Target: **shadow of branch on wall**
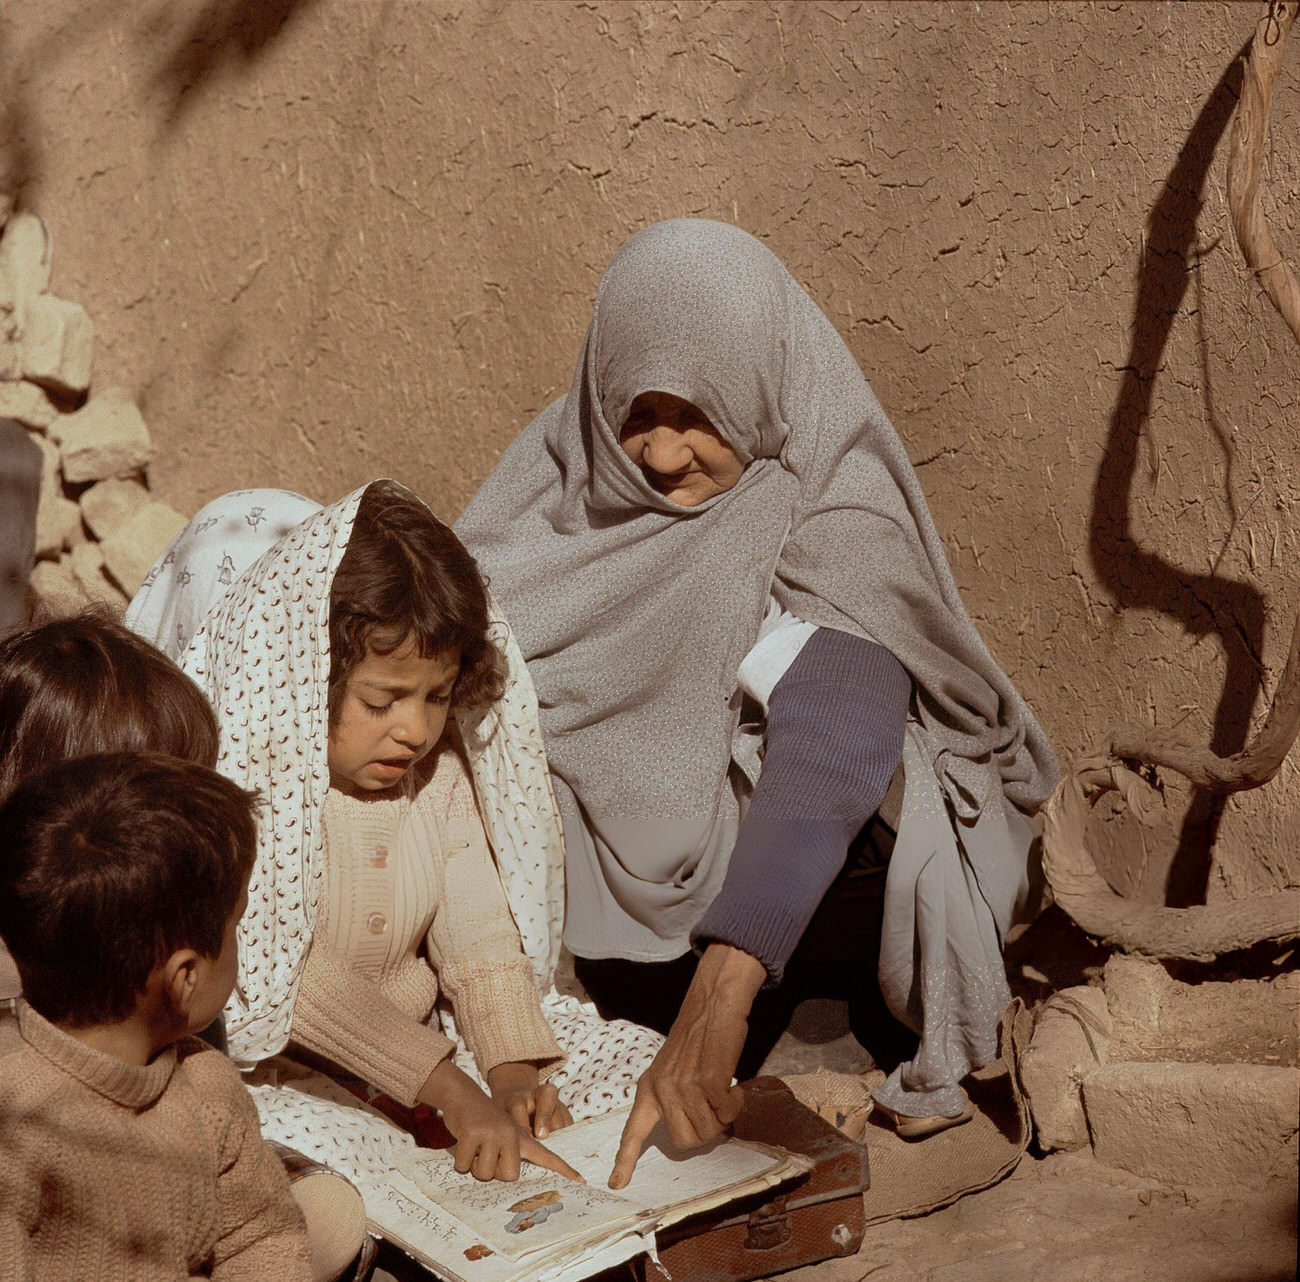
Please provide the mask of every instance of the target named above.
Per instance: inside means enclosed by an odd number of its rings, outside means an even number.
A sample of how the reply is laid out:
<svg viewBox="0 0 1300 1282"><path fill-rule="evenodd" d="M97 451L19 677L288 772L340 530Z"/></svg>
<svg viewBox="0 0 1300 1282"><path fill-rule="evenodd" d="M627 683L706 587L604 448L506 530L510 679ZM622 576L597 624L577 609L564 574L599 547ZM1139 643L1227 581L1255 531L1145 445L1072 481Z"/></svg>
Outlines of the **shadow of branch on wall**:
<svg viewBox="0 0 1300 1282"><path fill-rule="evenodd" d="M207 83L224 70L244 71L261 57L294 17L317 4L319 0L208 0L195 15L181 16L171 3L162 3L149 15L136 14L126 0L89 0L71 9L62 21L21 46L15 46L0 29L0 193L16 196L20 205L38 200L41 173L37 140L41 131L30 86L57 61L76 57L105 28L121 22L125 14L136 36L147 45L159 44L166 49L152 78L154 91L163 99L162 133L173 131Z"/></svg>
<svg viewBox="0 0 1300 1282"><path fill-rule="evenodd" d="M0 167L0 194L19 202L26 188L32 183L37 169L33 141L29 92L16 73L10 48L4 32L0 31Z"/></svg>
<svg viewBox="0 0 1300 1282"><path fill-rule="evenodd" d="M1183 570L1140 546L1132 531L1131 507L1137 474L1139 445L1151 411L1153 391L1175 318L1199 269L1198 221L1214 151L1228 127L1240 92L1242 48L1204 104L1148 217L1128 357L1110 422L1105 455L1094 485L1089 554L1100 581L1122 608L1155 610L1177 620L1190 636L1218 636L1226 659L1225 681L1214 712L1210 748L1221 756L1239 751L1246 744L1251 716L1261 690L1261 659L1265 621L1264 596L1249 583L1220 576L1216 567L1206 575ZM1204 902L1224 800L1198 790L1183 822L1166 889L1166 903L1178 907ZM1203 394L1212 416L1208 371L1202 363ZM1211 422L1222 443L1224 434Z"/></svg>
<svg viewBox="0 0 1300 1282"><path fill-rule="evenodd" d="M224 69L244 70L256 61L282 33L292 18L315 5L319 0L210 0L180 36L171 52L152 77L164 100L163 132L171 132L180 122L203 86Z"/></svg>

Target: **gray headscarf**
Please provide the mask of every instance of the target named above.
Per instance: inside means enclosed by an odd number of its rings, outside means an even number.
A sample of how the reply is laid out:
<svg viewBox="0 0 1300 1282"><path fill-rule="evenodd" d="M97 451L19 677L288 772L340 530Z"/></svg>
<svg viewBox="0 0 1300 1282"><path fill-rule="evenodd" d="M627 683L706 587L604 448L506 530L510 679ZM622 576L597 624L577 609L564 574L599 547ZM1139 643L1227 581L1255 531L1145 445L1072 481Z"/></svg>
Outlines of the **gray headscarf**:
<svg viewBox="0 0 1300 1282"><path fill-rule="evenodd" d="M484 566L515 627L539 694L543 727L569 845L569 942L617 938L623 956L673 956L719 886L740 819L732 751L738 721L737 666L756 638L769 594L799 619L874 639L902 661L915 682L914 723L954 815L972 822L994 794L1030 811L1048 795L1056 775L1054 755L1039 725L983 644L959 597L914 471L894 430L839 334L766 246L736 227L703 220L673 220L654 225L626 241L604 275L572 387L521 433L457 523L457 531ZM655 492L619 445L619 429L634 398L648 389L670 393L698 405L747 466L736 486L690 509Z"/></svg>

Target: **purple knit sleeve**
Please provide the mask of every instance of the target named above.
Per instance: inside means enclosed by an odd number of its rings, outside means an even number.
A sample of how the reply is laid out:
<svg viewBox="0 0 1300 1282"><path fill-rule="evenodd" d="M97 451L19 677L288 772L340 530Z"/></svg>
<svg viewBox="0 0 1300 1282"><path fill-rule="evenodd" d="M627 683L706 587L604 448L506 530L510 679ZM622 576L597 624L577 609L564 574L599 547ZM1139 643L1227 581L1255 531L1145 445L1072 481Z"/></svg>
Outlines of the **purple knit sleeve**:
<svg viewBox="0 0 1300 1282"><path fill-rule="evenodd" d="M846 633L819 627L775 687L770 698L763 769L731 857L724 885L692 934L697 947L720 941L740 948L762 961L769 974L769 985L779 983L788 960L828 887L843 866L849 843L881 803L900 760L911 691L909 674L888 649Z"/></svg>

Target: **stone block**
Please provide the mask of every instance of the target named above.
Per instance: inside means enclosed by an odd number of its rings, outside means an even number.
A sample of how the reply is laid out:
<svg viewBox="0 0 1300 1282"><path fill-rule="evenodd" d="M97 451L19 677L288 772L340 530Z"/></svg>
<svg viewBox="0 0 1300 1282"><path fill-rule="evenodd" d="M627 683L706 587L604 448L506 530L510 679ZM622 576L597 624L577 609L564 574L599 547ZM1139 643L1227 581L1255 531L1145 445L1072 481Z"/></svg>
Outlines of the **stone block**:
<svg viewBox="0 0 1300 1282"><path fill-rule="evenodd" d="M1117 1022L1153 1032L1159 1030L1161 1007L1177 983L1158 962L1116 954L1107 961L1103 974L1103 984L1111 1016Z"/></svg>
<svg viewBox="0 0 1300 1282"><path fill-rule="evenodd" d="M148 463L152 447L148 429L135 403L124 390L111 388L94 397L81 409L58 420L50 429L50 435L60 443L64 479L71 483L103 480L110 477L127 477L139 472Z"/></svg>
<svg viewBox="0 0 1300 1282"><path fill-rule="evenodd" d="M81 523L79 505L59 494L43 492L37 514L35 550L37 558L46 558L56 556L64 549L76 542Z"/></svg>
<svg viewBox="0 0 1300 1282"><path fill-rule="evenodd" d="M6 223L0 241L0 297L12 305L12 319L15 335L20 338L26 331L27 312L31 300L45 293L49 286L51 267L51 241L47 227L38 215L26 211L16 215Z"/></svg>
<svg viewBox="0 0 1300 1282"><path fill-rule="evenodd" d="M65 561L38 561L30 576L31 588L49 613L56 618L76 613L87 605L90 599L72 573L70 565Z"/></svg>
<svg viewBox="0 0 1300 1282"><path fill-rule="evenodd" d="M81 512L86 524L97 539L104 540L117 531L151 501L148 490L136 480L114 477L98 482L83 493L80 498Z"/></svg>
<svg viewBox="0 0 1300 1282"><path fill-rule="evenodd" d="M75 547L60 563L68 567L81 590L90 601L107 603L117 610L123 610L128 600L104 572L104 560L98 543L86 542Z"/></svg>
<svg viewBox="0 0 1300 1282"><path fill-rule="evenodd" d="M187 524L186 518L165 504L151 501L100 545L105 569L110 577L129 598L136 593L152 566L166 548Z"/></svg>
<svg viewBox="0 0 1300 1282"><path fill-rule="evenodd" d="M1081 1092L1081 1083L1091 1073L1107 1063L1111 1024L1106 995L1099 987L1069 987L1053 995L1039 1013L1032 1039L1021 1061L1021 1077L1029 1101L1037 1142L1043 1151L1080 1149L1089 1143L1089 1132Z"/></svg>
<svg viewBox="0 0 1300 1282"><path fill-rule="evenodd" d="M56 445L47 439L35 434L29 434L29 438L40 449L42 456L42 467L41 486L42 494L48 491L62 494L60 452Z"/></svg>
<svg viewBox="0 0 1300 1282"><path fill-rule="evenodd" d="M63 493L60 470L60 457L58 449L46 439L37 435L28 436L40 448L42 455L42 471L36 525L35 553L38 558L57 557L62 550L69 546L80 526L80 513L77 504L67 499Z"/></svg>
<svg viewBox="0 0 1300 1282"><path fill-rule="evenodd" d="M45 391L35 384L21 381L0 382L0 416L14 419L30 430L42 432L49 428L58 415L58 411Z"/></svg>
<svg viewBox="0 0 1300 1282"><path fill-rule="evenodd" d="M1170 1184L1249 1188L1270 1175L1294 1174L1300 1093L1300 1069L1247 1064L1164 1063L1125 1062L1101 1067L1083 1079L1083 1097L1096 1158L1103 1163Z"/></svg>
<svg viewBox="0 0 1300 1282"><path fill-rule="evenodd" d="M20 341L21 377L61 393L79 395L89 388L93 338L93 323L79 304L39 294L27 303L25 322Z"/></svg>

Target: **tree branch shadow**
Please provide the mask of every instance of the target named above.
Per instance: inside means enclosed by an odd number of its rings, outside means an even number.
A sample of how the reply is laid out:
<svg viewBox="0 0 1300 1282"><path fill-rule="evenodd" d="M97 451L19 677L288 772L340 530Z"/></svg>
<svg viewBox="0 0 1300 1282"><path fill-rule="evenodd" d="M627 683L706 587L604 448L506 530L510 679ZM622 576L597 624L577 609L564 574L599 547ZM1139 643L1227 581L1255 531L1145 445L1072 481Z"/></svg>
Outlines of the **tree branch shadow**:
<svg viewBox="0 0 1300 1282"><path fill-rule="evenodd" d="M319 0L211 0L188 26L153 76L154 87L164 99L162 134L173 133L195 101L201 89L227 67L244 71L262 56L295 16L317 4Z"/></svg>
<svg viewBox="0 0 1300 1282"><path fill-rule="evenodd" d="M1105 454L1094 485L1088 552L1099 579L1121 608L1157 610L1179 621L1190 636L1218 635L1225 655L1225 680L1214 713L1210 747L1221 756L1244 748L1253 711L1262 688L1261 661L1265 624L1264 595L1249 583L1219 576L1217 560L1209 575L1190 572L1141 547L1133 535L1130 508L1137 480L1139 446L1150 414L1154 386L1175 320L1190 284L1199 282L1200 249L1196 230L1209 171L1217 146L1227 129L1240 92L1242 47L1205 102L1149 215L1127 357L1120 389L1111 415ZM1166 902L1178 907L1205 902L1213 851L1225 800L1198 790L1183 822L1166 885ZM1215 415L1202 342L1202 392L1213 429L1227 454L1226 439Z"/></svg>
<svg viewBox="0 0 1300 1282"><path fill-rule="evenodd" d="M152 15L137 19L136 34L145 43L170 46L151 78L153 89L163 99L161 135L167 136L178 127L204 87L228 67L241 72L256 62L282 33L293 18L317 4L319 0L211 0L176 34L173 26L181 20L168 3L158 6ZM0 194L12 197L19 209L37 202L42 177L38 142L41 126L29 86L49 61L72 57L103 28L119 21L128 9L127 0L87 0L68 15L66 21L19 48L0 29Z"/></svg>

